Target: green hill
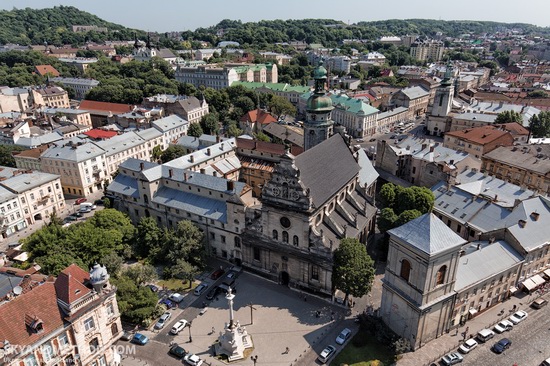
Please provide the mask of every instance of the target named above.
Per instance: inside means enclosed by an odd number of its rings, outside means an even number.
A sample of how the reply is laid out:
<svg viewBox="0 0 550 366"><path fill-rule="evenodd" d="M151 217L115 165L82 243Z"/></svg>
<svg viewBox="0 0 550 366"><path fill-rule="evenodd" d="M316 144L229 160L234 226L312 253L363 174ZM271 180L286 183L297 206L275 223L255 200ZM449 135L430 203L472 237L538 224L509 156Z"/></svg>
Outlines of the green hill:
<svg viewBox="0 0 550 366"><path fill-rule="evenodd" d="M71 6L57 6L52 8L38 9L26 8L0 11L0 44L13 43L24 45L49 43L56 46L67 44L80 45L88 41L97 42L108 40L124 40L133 39L135 30L129 29L117 24L107 22L96 16ZM108 28L108 32L104 33L92 31L85 33L75 33L71 30L73 25L94 25ZM145 33L141 31L137 31L138 36L143 37Z"/></svg>

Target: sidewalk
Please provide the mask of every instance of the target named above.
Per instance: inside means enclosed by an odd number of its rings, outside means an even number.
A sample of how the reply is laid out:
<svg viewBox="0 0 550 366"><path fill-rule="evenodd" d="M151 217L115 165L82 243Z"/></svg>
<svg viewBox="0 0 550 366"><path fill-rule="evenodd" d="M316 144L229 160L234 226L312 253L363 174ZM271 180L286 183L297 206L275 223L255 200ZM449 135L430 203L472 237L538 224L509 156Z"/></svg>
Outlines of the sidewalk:
<svg viewBox="0 0 550 366"><path fill-rule="evenodd" d="M509 299L497 305L474 318L467 321L465 325L459 328L457 333L454 327L449 333L443 335L436 339L431 341L424 346L415 351L404 354L402 359L397 362L397 366L412 366L429 365L434 361L437 365L440 358L449 352L456 351L458 347L464 340L462 334L468 327L468 334L466 334L466 339L471 335L475 336L479 330L486 328L492 329L494 325L501 320L509 317L513 312L512 308L516 305L516 310L524 310L529 312L529 306L532 301L537 298L542 297L546 299L550 299L550 293L546 293L541 296L535 293L530 295L522 292L518 292Z"/></svg>

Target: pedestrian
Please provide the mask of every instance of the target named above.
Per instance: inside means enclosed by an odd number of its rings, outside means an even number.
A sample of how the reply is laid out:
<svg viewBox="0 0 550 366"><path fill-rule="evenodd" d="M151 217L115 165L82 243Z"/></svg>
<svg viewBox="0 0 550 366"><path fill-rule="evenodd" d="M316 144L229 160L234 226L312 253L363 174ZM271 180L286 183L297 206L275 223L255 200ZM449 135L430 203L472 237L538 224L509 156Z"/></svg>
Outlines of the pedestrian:
<svg viewBox="0 0 550 366"><path fill-rule="evenodd" d="M215 327L212 327L211 332L213 335L215 332Z"/></svg>
<svg viewBox="0 0 550 366"><path fill-rule="evenodd" d="M289 352L289 347L286 347L284 354L288 354Z"/></svg>

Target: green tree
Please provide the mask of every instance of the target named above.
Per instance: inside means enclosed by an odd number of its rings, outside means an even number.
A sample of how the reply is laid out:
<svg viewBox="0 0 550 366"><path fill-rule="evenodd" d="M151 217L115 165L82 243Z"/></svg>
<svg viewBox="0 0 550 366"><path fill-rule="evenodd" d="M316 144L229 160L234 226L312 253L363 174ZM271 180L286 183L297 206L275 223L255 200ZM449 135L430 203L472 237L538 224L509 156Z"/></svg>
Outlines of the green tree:
<svg viewBox="0 0 550 366"><path fill-rule="evenodd" d="M164 232L158 225L156 220L152 217L142 217L137 226L137 233L134 242L134 252L138 258L148 258L153 262L155 262L162 259L164 252L165 241Z"/></svg>
<svg viewBox="0 0 550 366"><path fill-rule="evenodd" d="M283 115L296 116L296 108L285 98L275 95L274 94L268 104L268 107L271 112L275 114L276 118L279 119Z"/></svg>
<svg viewBox="0 0 550 366"><path fill-rule="evenodd" d="M178 158L187 154L186 149L179 145L172 145L167 148L167 149L163 151L160 157L162 163L165 163Z"/></svg>
<svg viewBox="0 0 550 366"><path fill-rule="evenodd" d="M514 111L503 111L497 115L496 120L495 118L495 123L501 124L506 123L516 122L522 125L523 121L522 115L518 112Z"/></svg>
<svg viewBox="0 0 550 366"><path fill-rule="evenodd" d="M170 276L187 281L189 284L190 288L194 277L199 273L199 269L183 259L178 259L174 265L170 267Z"/></svg>
<svg viewBox="0 0 550 366"><path fill-rule="evenodd" d="M243 113L241 115L250 111L256 108L255 103L254 101L247 96L240 96L233 102L233 106L240 109Z"/></svg>
<svg viewBox="0 0 550 366"><path fill-rule="evenodd" d="M383 233L395 227L395 224L398 218L398 217L395 213L392 208L386 207L381 210L379 217L377 222L379 230Z"/></svg>
<svg viewBox="0 0 550 366"><path fill-rule="evenodd" d="M534 90L536 91L529 92L527 95L528 98L548 98L548 93L542 90Z"/></svg>
<svg viewBox="0 0 550 366"><path fill-rule="evenodd" d="M202 127L201 127L200 123L192 123L189 127L188 131L188 135L191 136L196 137L200 137L203 133Z"/></svg>
<svg viewBox="0 0 550 366"><path fill-rule="evenodd" d="M138 263L133 265L129 266L124 270L122 274L130 278L138 285L139 285L156 280L158 276L156 269L154 266L147 264L142 265Z"/></svg>
<svg viewBox="0 0 550 366"><path fill-rule="evenodd" d="M236 121L231 121L227 124L226 131L226 132L229 137L237 137L243 134L243 130L241 130L238 126Z"/></svg>
<svg viewBox="0 0 550 366"><path fill-rule="evenodd" d="M379 201L382 207L386 208L390 208L394 206L395 201L396 197L396 186L392 183L386 183L381 187L379 195L380 198Z"/></svg>
<svg viewBox="0 0 550 366"><path fill-rule="evenodd" d="M367 253L365 245L361 243L355 238L345 238L341 240L340 245L334 253L334 263L332 277L332 281L334 289L339 289L345 293L345 300L346 302L350 294L355 297L361 297L369 293L371 289L375 273L374 262Z"/></svg>
<svg viewBox="0 0 550 366"><path fill-rule="evenodd" d="M398 227L416 218L421 216L423 214L419 210L413 209L409 210L406 210L401 213L397 218L397 219L394 223L394 227Z"/></svg>
<svg viewBox="0 0 550 366"><path fill-rule="evenodd" d="M183 259L194 265L202 268L204 265L205 253L203 232L189 220L181 220L177 225L175 230L168 233L166 243L168 249L167 251L166 260L172 265L176 263L179 259Z"/></svg>
<svg viewBox="0 0 550 366"><path fill-rule="evenodd" d="M117 277L121 270L123 263L123 258L115 253L116 252L111 252L102 257L99 261L99 263L105 266L108 272L111 276Z"/></svg>
<svg viewBox="0 0 550 366"><path fill-rule="evenodd" d="M152 158L154 161L158 161L160 158L162 154L162 149L160 145L157 145L153 148L152 153Z"/></svg>
<svg viewBox="0 0 550 366"><path fill-rule="evenodd" d="M2 144L1 146L0 144L0 166L15 167L16 167L15 160L13 156L13 154L25 150L23 147L15 145L6 145Z"/></svg>
<svg viewBox="0 0 550 366"><path fill-rule="evenodd" d="M267 142L269 142L272 140L267 135L262 132L257 132L259 133L255 133L254 136L256 140Z"/></svg>
<svg viewBox="0 0 550 366"><path fill-rule="evenodd" d="M133 323L139 323L146 326L148 320L155 317L158 313L157 306L158 299L156 295L146 287L140 286L131 278L125 275L122 275L117 278L112 278L111 281L117 288L117 294L116 292L118 306L122 316L124 319Z"/></svg>
<svg viewBox="0 0 550 366"><path fill-rule="evenodd" d="M200 124L202 129L206 134L213 135L217 135L219 130L219 117L217 113L209 113L201 118Z"/></svg>
<svg viewBox="0 0 550 366"><path fill-rule="evenodd" d="M550 137L550 112L546 111L543 111L538 114L531 117L529 121L532 137L539 138L546 137Z"/></svg>

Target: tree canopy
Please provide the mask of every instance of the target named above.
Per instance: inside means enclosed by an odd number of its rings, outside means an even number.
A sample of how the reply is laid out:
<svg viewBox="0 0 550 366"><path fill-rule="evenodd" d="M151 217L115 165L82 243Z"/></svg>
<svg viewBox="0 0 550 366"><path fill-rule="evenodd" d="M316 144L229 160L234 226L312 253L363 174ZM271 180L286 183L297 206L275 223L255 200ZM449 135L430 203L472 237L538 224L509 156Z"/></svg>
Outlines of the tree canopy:
<svg viewBox="0 0 550 366"><path fill-rule="evenodd" d="M514 111L503 111L496 116L495 122L500 124L504 123L508 123L515 122L521 124L523 123L523 119L521 113Z"/></svg>
<svg viewBox="0 0 550 366"><path fill-rule="evenodd" d="M543 111L538 114L532 116L529 121L532 137L539 138L546 137L550 137L550 112L546 111Z"/></svg>
<svg viewBox="0 0 550 366"><path fill-rule="evenodd" d="M160 158L162 163L165 163L185 155L187 154L187 151L182 146L178 145L171 145L165 150L161 153Z"/></svg>
<svg viewBox="0 0 550 366"><path fill-rule="evenodd" d="M369 293L371 289L375 273L374 262L367 253L366 246L354 238L345 238L341 240L340 245L334 253L334 263L332 277L332 282L334 289L339 289L345 293L345 301L350 294L355 297L360 297Z"/></svg>

